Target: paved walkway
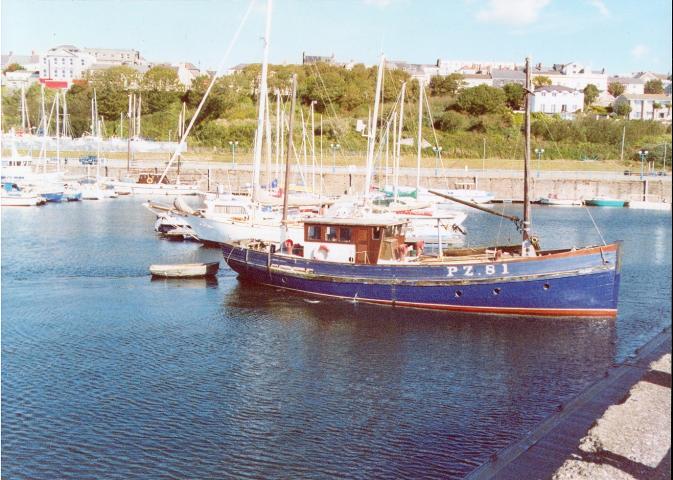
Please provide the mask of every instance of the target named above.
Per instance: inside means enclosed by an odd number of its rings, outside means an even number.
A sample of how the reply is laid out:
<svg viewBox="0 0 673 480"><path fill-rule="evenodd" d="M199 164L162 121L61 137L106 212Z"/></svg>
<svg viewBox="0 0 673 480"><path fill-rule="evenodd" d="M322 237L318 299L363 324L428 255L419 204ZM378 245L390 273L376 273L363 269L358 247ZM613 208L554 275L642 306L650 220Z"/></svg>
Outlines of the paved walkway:
<svg viewBox="0 0 673 480"><path fill-rule="evenodd" d="M622 364L606 372L606 376L589 387L572 401L558 407L558 411L540 425L526 437L495 455L491 460L471 473L467 479L551 479L557 480L582 479L671 479L671 332L670 327L650 341Z"/></svg>

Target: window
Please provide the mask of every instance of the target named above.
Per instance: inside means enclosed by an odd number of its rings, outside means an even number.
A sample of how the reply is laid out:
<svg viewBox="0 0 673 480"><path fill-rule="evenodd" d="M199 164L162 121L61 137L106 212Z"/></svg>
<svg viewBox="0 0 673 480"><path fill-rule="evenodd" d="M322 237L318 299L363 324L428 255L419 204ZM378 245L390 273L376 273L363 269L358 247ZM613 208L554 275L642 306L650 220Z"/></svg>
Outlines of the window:
<svg viewBox="0 0 673 480"><path fill-rule="evenodd" d="M313 225L309 225L308 228L308 232L307 239L310 240L315 240L319 241L322 240L321 231L321 227L319 226Z"/></svg>
<svg viewBox="0 0 673 480"><path fill-rule="evenodd" d="M551 112L554 113L556 112L556 104L552 104L551 107Z"/></svg>
<svg viewBox="0 0 673 480"><path fill-rule="evenodd" d="M326 227L326 241L334 242L337 241L338 235L338 228L333 226L330 226Z"/></svg>
<svg viewBox="0 0 673 480"><path fill-rule="evenodd" d="M342 227L341 229L340 227L339 237L339 241L342 242L350 243L352 237L351 233L351 229L349 228Z"/></svg>
<svg viewBox="0 0 673 480"><path fill-rule="evenodd" d="M379 240L381 237L382 227L374 227L372 231L372 238L375 240Z"/></svg>
<svg viewBox="0 0 673 480"><path fill-rule="evenodd" d="M81 65L85 65L85 63L84 59L81 59Z"/></svg>

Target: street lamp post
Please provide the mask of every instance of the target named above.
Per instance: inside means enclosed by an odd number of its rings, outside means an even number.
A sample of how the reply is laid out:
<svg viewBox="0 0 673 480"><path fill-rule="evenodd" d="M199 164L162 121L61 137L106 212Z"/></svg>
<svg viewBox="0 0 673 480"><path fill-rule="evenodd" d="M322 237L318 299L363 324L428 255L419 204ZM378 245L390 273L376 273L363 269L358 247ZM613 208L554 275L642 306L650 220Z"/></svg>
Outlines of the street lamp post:
<svg viewBox="0 0 673 480"><path fill-rule="evenodd" d="M336 143L337 144L332 143L331 142L330 147L332 151L333 161L333 173L335 173L335 158L336 152L339 148L340 150L340 144Z"/></svg>
<svg viewBox="0 0 673 480"><path fill-rule="evenodd" d="M232 168L234 169L236 168L235 153L236 147L238 146L239 142L237 141L230 141L228 142L231 147L232 155Z"/></svg>
<svg viewBox="0 0 673 480"><path fill-rule="evenodd" d="M435 177L439 176L438 175L438 164L442 149L442 147L440 146L435 146L434 145L433 150L436 154L435 167Z"/></svg>
<svg viewBox="0 0 673 480"><path fill-rule="evenodd" d="M640 176L641 180L643 179L644 175L644 161L647 156L649 152L646 150L639 150L639 154L641 162L641 172Z"/></svg>
<svg viewBox="0 0 673 480"><path fill-rule="evenodd" d="M539 179L540 175L540 171L541 157L544 152L544 149L542 148L536 148L535 151L538 161L538 167L537 176Z"/></svg>

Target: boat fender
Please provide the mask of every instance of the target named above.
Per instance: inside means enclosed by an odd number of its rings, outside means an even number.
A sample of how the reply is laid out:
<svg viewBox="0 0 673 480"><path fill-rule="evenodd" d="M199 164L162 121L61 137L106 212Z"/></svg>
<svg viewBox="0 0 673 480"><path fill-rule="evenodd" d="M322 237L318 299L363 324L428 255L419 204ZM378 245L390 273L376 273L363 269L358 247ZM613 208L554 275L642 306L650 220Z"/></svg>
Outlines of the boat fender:
<svg viewBox="0 0 673 480"><path fill-rule="evenodd" d="M286 252L292 252L293 241L290 239L288 239L283 242L283 251Z"/></svg>
<svg viewBox="0 0 673 480"><path fill-rule="evenodd" d="M421 256L423 252L424 248L424 241L422 240L418 240L415 245L417 253L417 256Z"/></svg>
<svg viewBox="0 0 673 480"><path fill-rule="evenodd" d="M149 184L153 184L154 182L154 178L152 176L148 176L146 179L146 183Z"/></svg>
<svg viewBox="0 0 673 480"><path fill-rule="evenodd" d="M495 260L499 260L502 256L502 250L498 249L496 249L495 254Z"/></svg>

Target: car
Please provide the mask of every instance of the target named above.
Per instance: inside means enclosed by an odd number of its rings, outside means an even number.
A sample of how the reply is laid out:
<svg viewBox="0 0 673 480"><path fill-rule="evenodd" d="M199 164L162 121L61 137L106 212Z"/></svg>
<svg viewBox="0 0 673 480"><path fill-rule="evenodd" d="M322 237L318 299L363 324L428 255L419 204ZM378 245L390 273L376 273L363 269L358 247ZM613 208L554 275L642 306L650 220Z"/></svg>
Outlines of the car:
<svg viewBox="0 0 673 480"><path fill-rule="evenodd" d="M80 164L85 165L96 165L98 162L98 157L95 155L90 155L86 156L83 156L79 158L79 160Z"/></svg>
<svg viewBox="0 0 673 480"><path fill-rule="evenodd" d="M624 172L623 172L625 176L629 176L631 175L631 171L627 169L628 170L624 170Z"/></svg>

